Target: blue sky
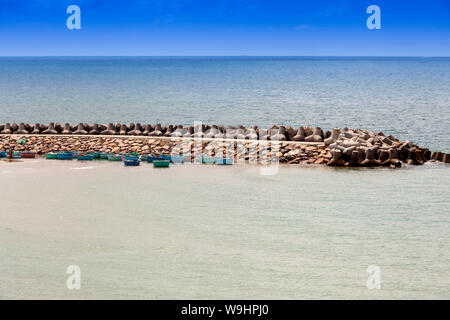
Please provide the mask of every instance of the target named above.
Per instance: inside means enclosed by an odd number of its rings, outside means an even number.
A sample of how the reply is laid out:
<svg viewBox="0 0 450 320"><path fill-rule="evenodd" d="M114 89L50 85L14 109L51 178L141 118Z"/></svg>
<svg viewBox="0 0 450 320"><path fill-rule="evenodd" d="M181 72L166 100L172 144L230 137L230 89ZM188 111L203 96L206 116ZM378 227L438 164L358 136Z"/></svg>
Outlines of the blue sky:
<svg viewBox="0 0 450 320"><path fill-rule="evenodd" d="M0 56L131 55L182 55L236 55L341 56L450 56L450 0L421 0L417 1L395 0L358 0L324 0L308 1L258 0L129 0L125 1L101 0L0 0ZM76 3L81 9L82 30L67 30L66 25L66 7ZM366 26L366 7L376 3L381 9L381 30L368 30Z"/></svg>

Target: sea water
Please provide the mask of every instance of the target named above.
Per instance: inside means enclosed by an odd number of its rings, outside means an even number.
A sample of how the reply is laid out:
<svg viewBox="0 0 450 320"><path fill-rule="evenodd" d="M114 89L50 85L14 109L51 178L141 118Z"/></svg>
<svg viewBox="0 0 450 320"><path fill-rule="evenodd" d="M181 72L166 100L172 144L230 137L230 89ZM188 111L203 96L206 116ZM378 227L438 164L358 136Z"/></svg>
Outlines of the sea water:
<svg viewBox="0 0 450 320"><path fill-rule="evenodd" d="M120 163L100 162L56 161L37 159L11 163L0 161L0 298L139 298L156 299L179 298L295 299L300 298L427 298L450 299L450 277L450 165L430 163L398 169L349 169L291 165L281 165L274 176L261 175L258 165L211 166L205 165L175 165L167 169L156 169L145 163L135 168L126 168ZM449 95L450 63L448 59L414 58L244 58L0 58L0 122L129 122L133 121L190 124L194 121L267 126L271 124L358 127L383 132L449 153ZM81 290L68 290L66 269L71 265L80 266ZM370 266L379 268L378 289L369 289L371 276L367 271Z"/></svg>
<svg viewBox="0 0 450 320"><path fill-rule="evenodd" d="M350 127L381 131L441 151L450 152L450 58L327 58L265 57L180 57L171 58L118 57L51 58L0 58L0 122L16 122L41 123L56 122L85 123L132 122L192 125L196 121L212 124L269 126L273 124L297 126L302 125L319 126L325 129Z"/></svg>

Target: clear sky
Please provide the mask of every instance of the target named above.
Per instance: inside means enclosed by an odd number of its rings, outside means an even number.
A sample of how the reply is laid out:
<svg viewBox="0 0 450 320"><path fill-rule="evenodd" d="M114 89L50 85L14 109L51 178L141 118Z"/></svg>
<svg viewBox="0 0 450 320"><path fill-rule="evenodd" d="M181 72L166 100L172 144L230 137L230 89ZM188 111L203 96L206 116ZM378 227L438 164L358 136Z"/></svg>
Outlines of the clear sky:
<svg viewBox="0 0 450 320"><path fill-rule="evenodd" d="M351 56L450 56L450 0L420 0L416 1L398 0L315 0L308 1L292 0L120 0L0 0L0 56L13 56L142 55L171 55L226 55ZM68 30L66 26L67 6L75 4L81 8L81 30ZM373 3L381 8L381 30L370 30L366 27L367 7Z"/></svg>

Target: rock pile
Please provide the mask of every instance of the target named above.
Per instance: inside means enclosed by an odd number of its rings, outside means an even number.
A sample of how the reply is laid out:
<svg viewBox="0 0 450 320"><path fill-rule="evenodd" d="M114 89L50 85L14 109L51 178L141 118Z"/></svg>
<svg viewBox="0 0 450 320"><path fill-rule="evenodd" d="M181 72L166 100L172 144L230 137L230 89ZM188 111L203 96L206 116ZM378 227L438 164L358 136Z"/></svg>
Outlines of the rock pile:
<svg viewBox="0 0 450 320"><path fill-rule="evenodd" d="M33 125L21 123L8 123L0 125L0 134L49 134L53 135L57 134L68 135L108 135L166 137L222 138L254 140L300 141L311 142L322 142L332 134L329 130L325 132L319 127L311 128L306 126L296 128L273 125L268 129L263 129L256 126L251 127L237 126L226 127L222 125L196 125L192 126L172 125L164 126L160 124L150 124L130 123L129 125L118 123L111 123L107 125L101 124L95 124L91 125L84 123L80 123L76 125L55 123L52 122L47 125L42 125L38 123Z"/></svg>
<svg viewBox="0 0 450 320"><path fill-rule="evenodd" d="M356 130L346 128L342 130L337 129L333 129L329 138L325 139L325 143L331 150L332 158L328 165L331 166L381 166L400 167L403 162L412 165L421 165L430 160L438 160L436 155L432 157L430 149L422 148L408 141L401 141L391 135L387 136L382 132L376 133L367 130L357 129Z"/></svg>
<svg viewBox="0 0 450 320"><path fill-rule="evenodd" d="M190 154L194 157L196 152L213 156L222 155L233 158L237 161L264 162L276 158L280 163L299 164L325 164L329 166L368 167L376 166L399 167L403 164L420 165L428 161L435 161L450 163L450 155L440 152L433 152L407 141L400 141L391 135L387 136L383 132L376 133L361 129L335 129L324 132L321 128L300 127L296 129L275 125L266 130L256 127L246 128L242 126L226 128L220 125L200 125L185 127L178 125L163 126L159 124L154 125L124 124L95 125L79 124L74 127L69 124L62 126L56 122L45 125L8 124L0 125L0 150L33 151L42 154L54 151L72 151L122 153L136 152L142 154ZM20 139L25 139L26 144L17 144ZM189 139L191 138L208 138L204 139Z"/></svg>

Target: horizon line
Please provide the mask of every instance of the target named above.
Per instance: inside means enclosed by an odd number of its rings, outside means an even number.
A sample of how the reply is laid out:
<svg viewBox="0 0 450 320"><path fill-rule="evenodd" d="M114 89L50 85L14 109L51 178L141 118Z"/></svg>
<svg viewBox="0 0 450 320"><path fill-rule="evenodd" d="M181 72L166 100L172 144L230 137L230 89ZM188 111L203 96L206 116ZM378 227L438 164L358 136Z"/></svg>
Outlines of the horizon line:
<svg viewBox="0 0 450 320"><path fill-rule="evenodd" d="M446 56L432 55L428 56L412 55L0 55L0 58L40 58L53 57L57 58L60 57L64 58L87 57L140 57L144 58L149 57L216 57L220 58L221 57L281 57L316 58L450 58L449 54Z"/></svg>

